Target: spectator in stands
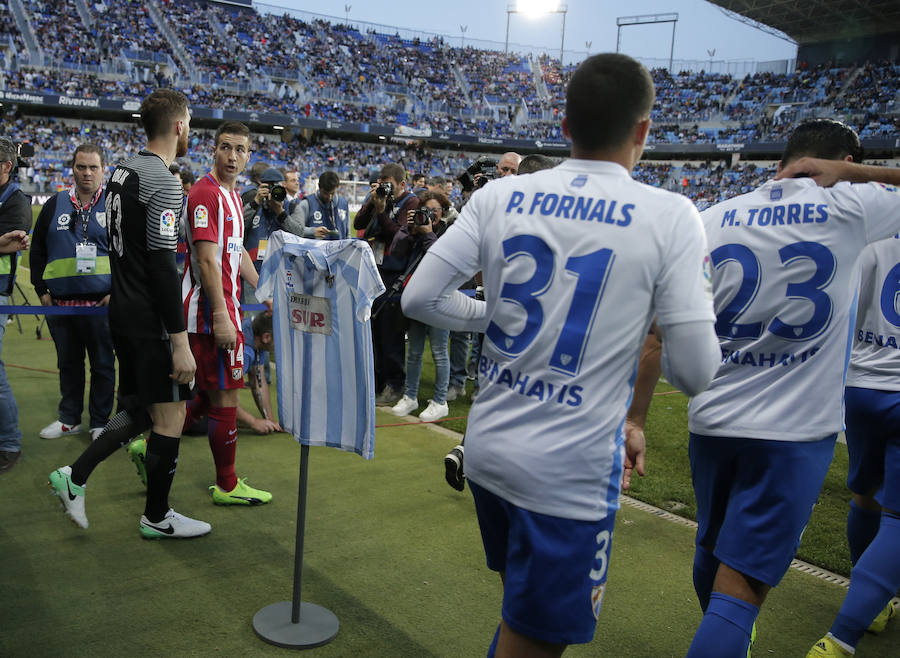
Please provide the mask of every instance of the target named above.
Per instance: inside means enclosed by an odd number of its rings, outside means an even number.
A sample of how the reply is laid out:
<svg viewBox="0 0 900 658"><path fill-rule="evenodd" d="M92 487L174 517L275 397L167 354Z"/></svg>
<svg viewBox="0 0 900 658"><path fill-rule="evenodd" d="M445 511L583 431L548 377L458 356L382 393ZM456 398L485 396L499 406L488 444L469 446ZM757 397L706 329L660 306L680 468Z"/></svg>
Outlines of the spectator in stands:
<svg viewBox="0 0 900 658"><path fill-rule="evenodd" d="M300 192L300 186L299 173L295 170L285 170L283 184L286 190L287 194L284 207L289 214L299 200Z"/></svg>
<svg viewBox="0 0 900 658"><path fill-rule="evenodd" d="M0 307L8 305L15 279L17 260L16 252L27 247L28 243L27 232L31 229L32 217L29 198L20 190L15 178L18 157L16 144L6 138L0 138L0 234ZM7 378L4 365L0 359L0 473L6 472L16 464L21 455L21 431L18 425L18 408ZM8 317L6 314L0 314L0 351Z"/></svg>
<svg viewBox="0 0 900 658"><path fill-rule="evenodd" d="M420 406L417 398L426 336L429 340L435 369L435 384L433 397L418 417L423 421L434 421L447 416L449 411L446 399L450 374L450 363L448 353L449 330L425 324L409 318L407 327L408 345L406 364L405 393L391 409L392 414L405 417ZM407 253L411 269L415 267L430 247L446 230L447 225L443 220L443 213L450 208L449 198L438 192L426 191L418 195L419 203L418 209L409 211L407 223L395 235L391 250L397 257Z"/></svg>
<svg viewBox="0 0 900 658"><path fill-rule="evenodd" d="M354 219L354 229L363 231L363 237L369 240L374 252L379 272L387 290L373 305L372 327L373 339L375 386L379 393L375 404L394 406L402 396L402 388L404 384L405 336L406 320L400 308L399 287L409 264L406 253L402 258L391 253L391 247L395 234L406 225L409 212L418 208L419 200L408 188L406 171L400 164L390 163L383 166L375 183L371 184L371 192Z"/></svg>
<svg viewBox="0 0 900 658"><path fill-rule="evenodd" d="M106 218L103 156L97 145L86 143L76 147L72 162L74 184L68 189L53 196L44 204L35 224L31 252L31 282L43 306L76 308L109 306L111 284ZM58 419L40 431L40 438L52 439L79 433L83 430L81 423L85 383L85 352L90 362L89 428L92 439L96 439L106 425L113 407L115 384L115 357L107 315L76 315L47 315L47 323L56 347L61 399L58 406Z"/></svg>
<svg viewBox="0 0 900 658"><path fill-rule="evenodd" d="M497 174L499 178L517 174L519 165L522 158L518 153L512 152L507 152L502 155L497 165Z"/></svg>
<svg viewBox="0 0 900 658"><path fill-rule="evenodd" d="M337 193L340 182L338 175L332 171L326 171L321 174L318 181L318 191L300 200L285 222L285 229L304 238L325 239L348 239L349 235L349 209L347 199Z"/></svg>
<svg viewBox="0 0 900 658"><path fill-rule="evenodd" d="M427 189L426 184L426 177L424 173L417 173L412 176L411 180L411 184L413 193L418 195Z"/></svg>

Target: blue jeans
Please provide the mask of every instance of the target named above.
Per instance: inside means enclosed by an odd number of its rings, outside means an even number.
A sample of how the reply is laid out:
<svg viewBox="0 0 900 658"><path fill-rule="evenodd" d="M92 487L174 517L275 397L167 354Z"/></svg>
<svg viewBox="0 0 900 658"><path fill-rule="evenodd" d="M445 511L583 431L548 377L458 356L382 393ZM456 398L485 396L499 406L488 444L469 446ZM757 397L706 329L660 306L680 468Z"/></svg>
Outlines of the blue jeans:
<svg viewBox="0 0 900 658"><path fill-rule="evenodd" d="M471 338L470 332L466 332L450 331L449 347L450 373L449 381L450 385L455 386L460 389L465 389L466 378L467 374L467 361Z"/></svg>
<svg viewBox="0 0 900 658"><path fill-rule="evenodd" d="M433 400L437 403L445 403L450 373L450 362L448 354L448 346L449 330L426 325L410 318L407 331L408 339L408 348L406 366L406 377L405 394L416 401L417 397L426 335L429 339L435 368L435 386Z"/></svg>
<svg viewBox="0 0 900 658"><path fill-rule="evenodd" d="M89 357L91 378L89 402L90 428L105 427L113 407L115 386L115 359L108 320L107 316L81 315L47 316L48 325L56 346L58 367L60 372L60 388L61 398L58 409L59 420L68 426L80 424L83 408L85 381L85 351Z"/></svg>
<svg viewBox="0 0 900 658"><path fill-rule="evenodd" d="M16 452L20 451L22 434L18 424L18 408L6 375L5 367L2 360L0 360L0 451ZM0 314L0 350L2 350L2 339L4 335L8 314ZM0 294L0 306L7 306L9 297Z"/></svg>

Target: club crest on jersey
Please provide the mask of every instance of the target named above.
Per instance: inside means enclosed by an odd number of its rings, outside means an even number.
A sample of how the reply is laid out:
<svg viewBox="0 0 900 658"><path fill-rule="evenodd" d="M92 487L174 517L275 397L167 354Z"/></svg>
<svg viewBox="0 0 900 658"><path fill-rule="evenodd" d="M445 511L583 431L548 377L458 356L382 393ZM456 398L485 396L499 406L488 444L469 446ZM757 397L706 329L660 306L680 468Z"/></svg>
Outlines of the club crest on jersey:
<svg viewBox="0 0 900 658"><path fill-rule="evenodd" d="M71 219L70 214L61 214L57 219L58 227L57 225L57 230L68 230Z"/></svg>
<svg viewBox="0 0 900 658"><path fill-rule="evenodd" d="M106 228L107 224L106 217L106 212L95 212L96 221L97 221L101 228Z"/></svg>
<svg viewBox="0 0 900 658"><path fill-rule="evenodd" d="M208 228L209 214L208 209L203 205L199 205L194 209L193 218L193 224L194 228Z"/></svg>
<svg viewBox="0 0 900 658"><path fill-rule="evenodd" d="M176 229L177 219L174 211L170 209L166 209L161 213L159 231L161 236L174 237L176 236Z"/></svg>
<svg viewBox="0 0 900 658"><path fill-rule="evenodd" d="M236 368L236 367L231 369L231 371L232 379L237 380L241 379L243 373L241 368Z"/></svg>
<svg viewBox="0 0 900 658"><path fill-rule="evenodd" d="M593 586L591 594L591 601L592 611L595 619L599 619L605 587L605 583L598 586Z"/></svg>

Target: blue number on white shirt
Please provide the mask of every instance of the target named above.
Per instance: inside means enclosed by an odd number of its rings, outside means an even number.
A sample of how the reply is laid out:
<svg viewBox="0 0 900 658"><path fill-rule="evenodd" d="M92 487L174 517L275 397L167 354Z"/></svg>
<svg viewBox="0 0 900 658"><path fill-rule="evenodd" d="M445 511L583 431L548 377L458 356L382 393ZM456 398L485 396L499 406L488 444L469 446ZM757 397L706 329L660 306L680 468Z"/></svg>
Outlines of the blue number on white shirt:
<svg viewBox="0 0 900 658"><path fill-rule="evenodd" d="M884 318L893 325L900 327L900 315L897 310L900 296L900 262L889 271L886 277L881 291L880 304Z"/></svg>
<svg viewBox="0 0 900 658"><path fill-rule="evenodd" d="M817 268L810 278L804 281L788 283L785 293L789 299L805 299L813 303L813 313L808 321L799 325L790 325L776 316L767 327L770 332L786 340L805 341L817 337L829 326L833 310L833 302L824 290L832 280L836 269L836 261L828 248L817 242L798 242L782 247L778 252L783 264L788 267L802 259L810 259ZM752 304L759 290L761 272L758 258L748 247L738 244L721 245L710 254L716 270L730 261L738 262L742 269L743 279L735 295L718 314L716 325L717 336L726 339L757 339L762 333L762 322L740 324L736 322Z"/></svg>
<svg viewBox="0 0 900 658"><path fill-rule="evenodd" d="M743 273L742 282L736 294L718 315L715 327L717 335L722 338L739 339L758 338L762 331L762 322L739 324L735 321L749 308L758 293L760 278L760 264L755 254L746 246L739 244L725 244L713 250L710 255L714 265L718 270L731 260L739 264Z"/></svg>
<svg viewBox="0 0 900 658"><path fill-rule="evenodd" d="M485 333L503 354L513 357L522 353L536 338L544 324L544 310L539 298L548 291L555 271L554 253L542 238L530 235L518 235L503 241L504 257L508 263L519 257L528 256L534 261L534 272L528 280L520 283L505 282L500 292L500 298L519 305L526 313L525 327L519 334L510 335L492 320ZM612 250L603 249L585 255L569 257L564 269L578 277L568 313L550 360L550 368L572 376L579 372L586 344L614 257Z"/></svg>

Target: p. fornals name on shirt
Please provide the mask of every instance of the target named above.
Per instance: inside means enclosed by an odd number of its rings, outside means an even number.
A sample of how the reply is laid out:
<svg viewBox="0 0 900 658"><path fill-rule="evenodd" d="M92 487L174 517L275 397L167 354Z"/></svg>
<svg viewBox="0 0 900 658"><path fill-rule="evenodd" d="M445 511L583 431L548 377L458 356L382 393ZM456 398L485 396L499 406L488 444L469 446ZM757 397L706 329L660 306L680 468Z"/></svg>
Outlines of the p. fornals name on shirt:
<svg viewBox="0 0 900 658"><path fill-rule="evenodd" d="M736 366L771 367L780 366L785 367L800 363L804 363L811 358L821 349L817 346L798 353L785 353L779 354L772 352L756 352L737 350L730 350L726 348L721 348L722 356L722 364L726 366Z"/></svg>
<svg viewBox="0 0 900 658"><path fill-rule="evenodd" d="M557 385L520 372L514 372L507 368L501 366L494 360L486 356L481 356L479 364L479 372L486 377L488 381L498 385L503 385L525 397L532 397L541 402L546 401L576 407L582 403L582 386Z"/></svg>
<svg viewBox="0 0 900 658"><path fill-rule="evenodd" d="M630 203L620 205L618 201L598 198L535 192L526 203L526 193L519 191L513 191L507 203L505 213L511 213L550 216L575 220L589 221L620 226L629 226L635 205Z"/></svg>
<svg viewBox="0 0 900 658"><path fill-rule="evenodd" d="M763 226L780 226L796 224L819 224L828 221L828 204L798 203L791 203L758 207L742 208L739 216L737 207L724 212L720 227Z"/></svg>

